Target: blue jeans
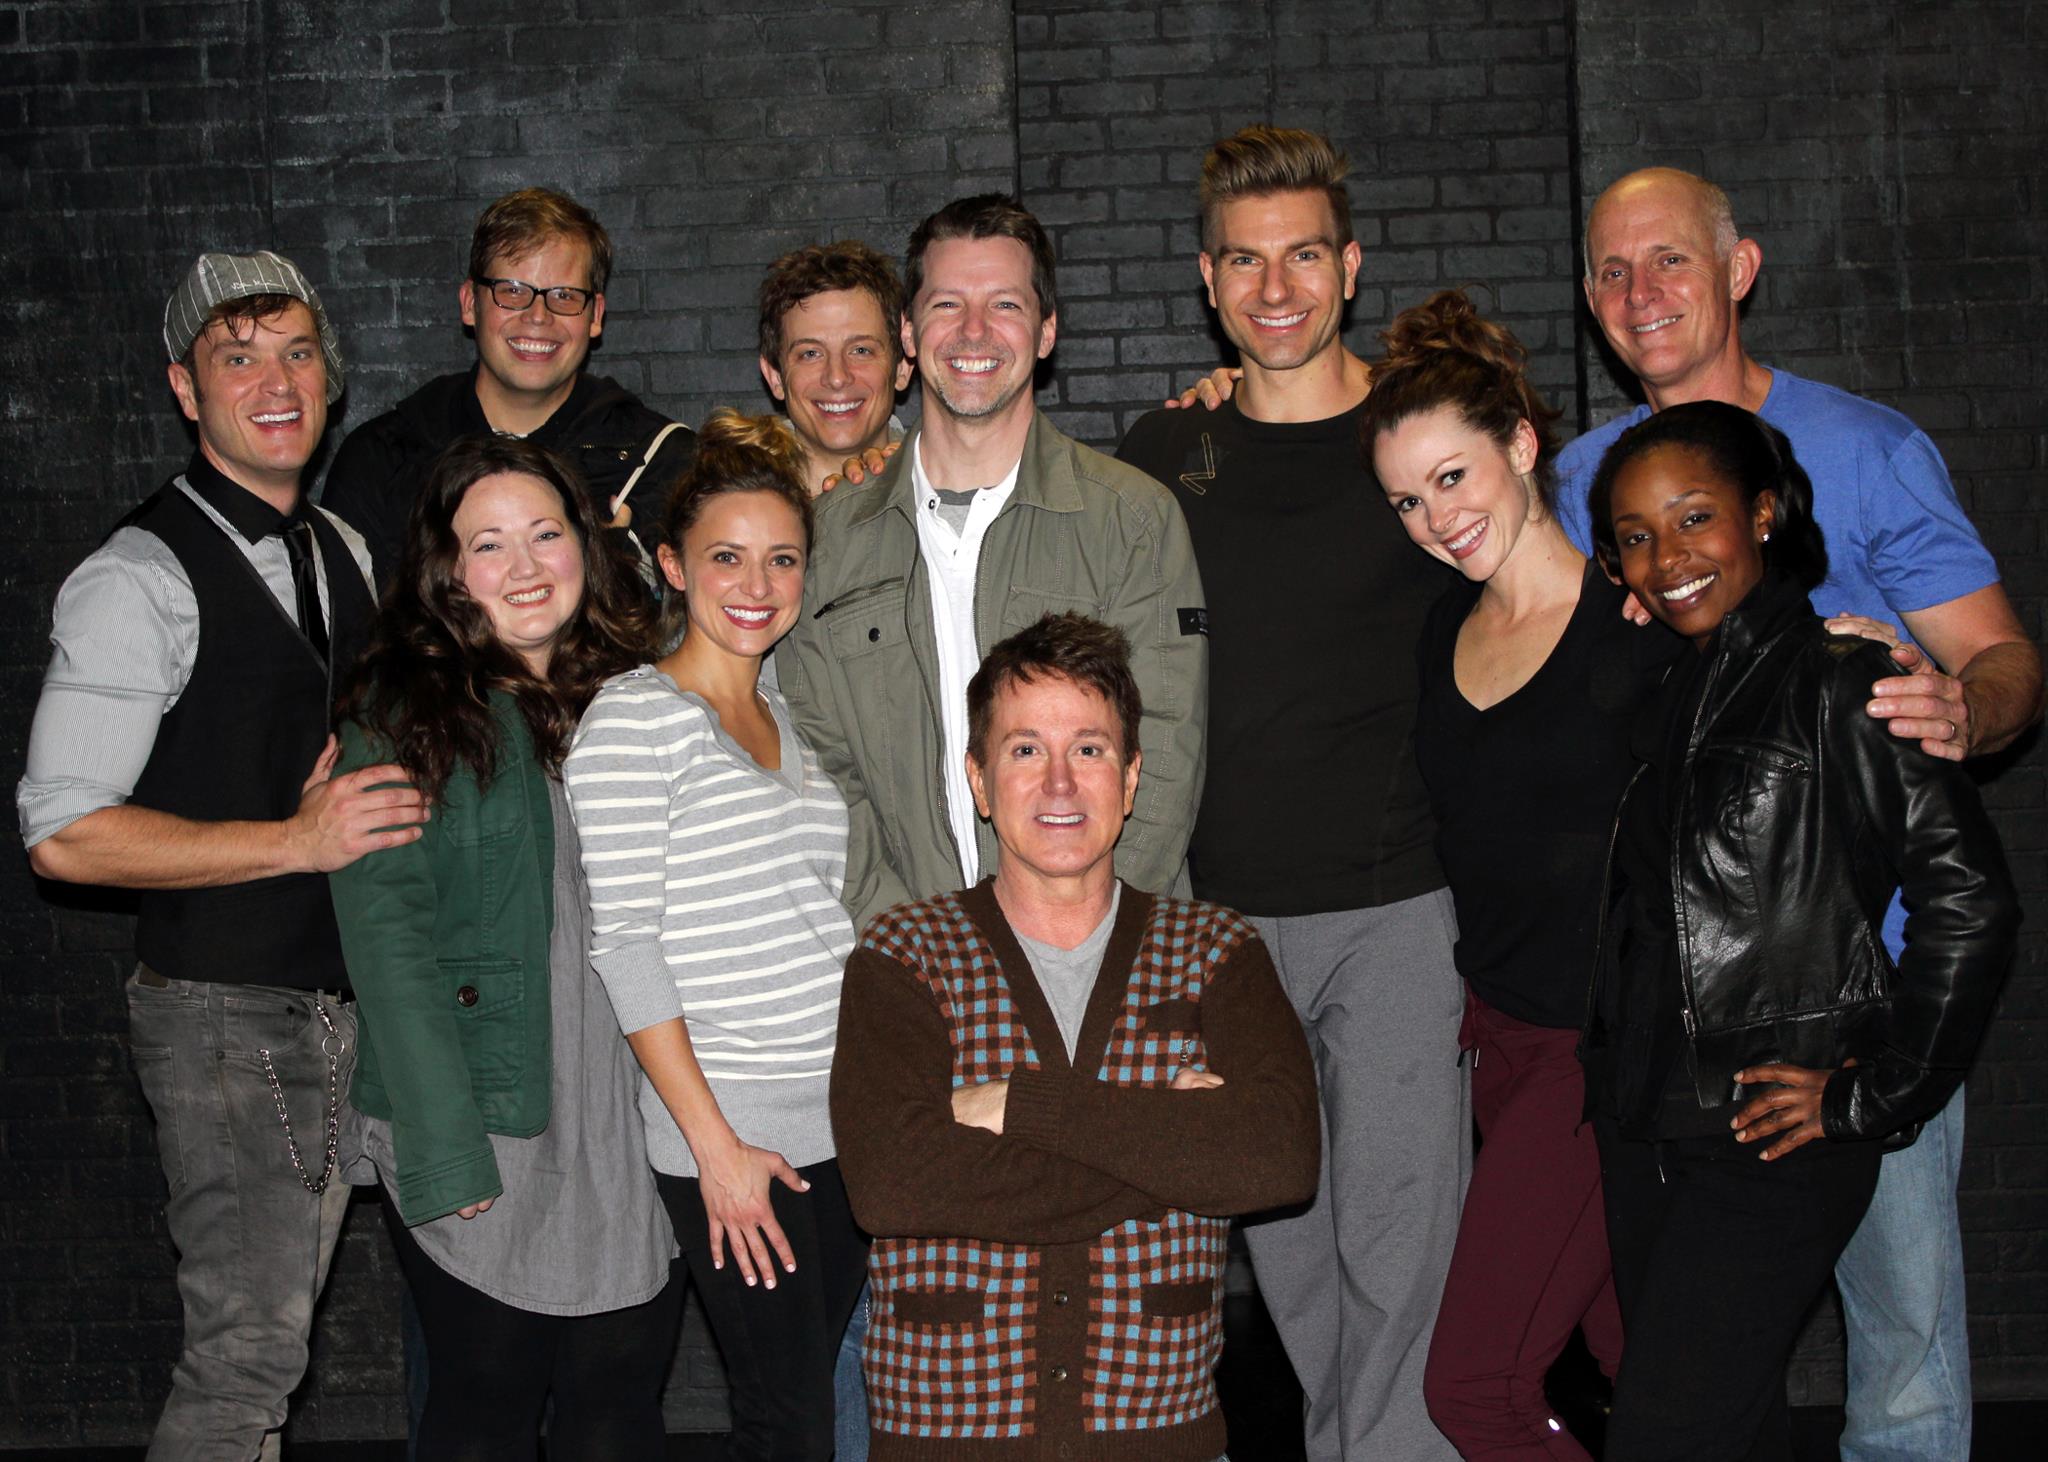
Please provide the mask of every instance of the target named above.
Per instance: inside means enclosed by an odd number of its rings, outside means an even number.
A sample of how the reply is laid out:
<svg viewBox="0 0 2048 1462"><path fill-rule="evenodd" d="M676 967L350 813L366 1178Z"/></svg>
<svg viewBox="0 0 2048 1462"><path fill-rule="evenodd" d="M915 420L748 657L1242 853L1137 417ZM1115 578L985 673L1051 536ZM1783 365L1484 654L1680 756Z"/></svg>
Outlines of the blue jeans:
<svg viewBox="0 0 2048 1462"><path fill-rule="evenodd" d="M871 1287L864 1283L839 1347L834 1370L835 1436L835 1462L867 1462L869 1435L866 1396L860 1354L867 1329Z"/></svg>
<svg viewBox="0 0 2048 1462"><path fill-rule="evenodd" d="M324 1284L351 1190L336 1172L320 1195L308 1192L293 1165L259 1050L267 1048L307 1173L317 1179L325 1160L330 1050L338 1050L338 1094L344 1104L356 1054L354 1009L323 1001L338 1033L330 1037L310 993L282 988L168 980L144 969L128 982L132 1058L153 1117L167 1186L166 1225L178 1252L177 1280L184 1311L183 1347L148 1453L149 1462L239 1462L276 1456L288 1398L305 1371L315 1302Z"/></svg>
<svg viewBox="0 0 2048 1462"><path fill-rule="evenodd" d="M1910 1147L1885 1155L1870 1210L1835 1266L1847 1331L1847 1423L1839 1446L1843 1462L1963 1462L1970 1454L1972 1428L1970 1360L1962 1247L1956 1200L1964 1133L1964 1094L1960 1089Z"/></svg>

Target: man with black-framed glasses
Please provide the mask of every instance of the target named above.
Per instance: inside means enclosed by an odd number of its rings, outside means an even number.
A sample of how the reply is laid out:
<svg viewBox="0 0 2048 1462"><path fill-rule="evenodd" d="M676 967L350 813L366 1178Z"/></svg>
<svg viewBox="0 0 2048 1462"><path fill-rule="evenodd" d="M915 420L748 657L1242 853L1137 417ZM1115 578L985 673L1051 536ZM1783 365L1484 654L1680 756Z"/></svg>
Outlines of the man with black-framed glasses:
<svg viewBox="0 0 2048 1462"><path fill-rule="evenodd" d="M388 580L400 557L409 510L432 460L456 437L493 432L523 436L564 455L579 468L599 504L601 518L624 531L639 506L641 523L652 523L651 509L689 460L694 438L689 429L671 422L614 381L585 371L591 345L603 332L612 242L594 215L572 199L547 189L526 188L500 198L484 209L472 237L468 273L458 291L461 321L473 334L478 352L475 367L433 379L394 408L349 433L329 470L321 502L365 536L380 583Z"/></svg>

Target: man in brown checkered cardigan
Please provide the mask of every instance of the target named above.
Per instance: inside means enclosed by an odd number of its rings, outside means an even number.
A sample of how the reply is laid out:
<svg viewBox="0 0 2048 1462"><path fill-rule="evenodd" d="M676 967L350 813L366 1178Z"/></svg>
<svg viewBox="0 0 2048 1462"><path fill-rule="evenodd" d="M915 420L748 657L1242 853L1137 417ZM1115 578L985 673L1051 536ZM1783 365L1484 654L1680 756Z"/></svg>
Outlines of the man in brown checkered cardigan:
<svg viewBox="0 0 2048 1462"><path fill-rule="evenodd" d="M839 1159L857 1217L876 1237L870 1263L874 1302L863 1356L875 1462L989 1457L1206 1462L1224 1452L1225 1430L1215 1391L1228 1217L1310 1197L1320 1157L1315 1080L1304 1038L1255 930L1237 914L1213 905L1150 895L1116 881L1111 854L1138 785L1140 701L1122 632L1069 613L1045 618L992 648L969 688L969 782L1001 848L995 874L971 889L894 908L873 920L846 970L831 1099Z"/></svg>

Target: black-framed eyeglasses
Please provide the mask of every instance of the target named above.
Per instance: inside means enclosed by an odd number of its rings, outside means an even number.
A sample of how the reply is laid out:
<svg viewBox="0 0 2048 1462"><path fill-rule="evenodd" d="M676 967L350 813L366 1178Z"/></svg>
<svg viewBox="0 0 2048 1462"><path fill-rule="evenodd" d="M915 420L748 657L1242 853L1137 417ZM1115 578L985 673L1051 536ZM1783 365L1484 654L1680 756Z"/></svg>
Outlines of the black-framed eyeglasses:
<svg viewBox="0 0 2048 1462"><path fill-rule="evenodd" d="M509 311L522 311L528 309L537 294L542 297L549 313L567 316L581 315L589 307L595 293L591 290L563 285L541 287L518 279L479 277L473 282L486 288L497 305Z"/></svg>

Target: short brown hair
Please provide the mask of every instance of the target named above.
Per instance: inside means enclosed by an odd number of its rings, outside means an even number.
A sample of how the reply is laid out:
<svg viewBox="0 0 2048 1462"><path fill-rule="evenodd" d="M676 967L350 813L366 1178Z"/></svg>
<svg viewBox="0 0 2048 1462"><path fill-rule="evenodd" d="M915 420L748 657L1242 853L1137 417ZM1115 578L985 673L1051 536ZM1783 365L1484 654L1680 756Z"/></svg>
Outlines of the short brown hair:
<svg viewBox="0 0 2048 1462"><path fill-rule="evenodd" d="M305 304L297 297L283 292L242 296L217 302L209 310L197 333L178 361L192 376L195 395L199 395L199 380L193 365L198 344L205 339L208 331L215 323L223 324L232 338L243 339L241 327L275 319L296 304Z"/></svg>
<svg viewBox="0 0 2048 1462"><path fill-rule="evenodd" d="M995 698L1005 686L1055 677L1099 693L1119 716L1123 754L1127 763L1138 754L1142 701L1130 662L1130 642L1122 630L1072 611L1046 615L992 647L968 686L968 752L978 764L984 763Z"/></svg>
<svg viewBox="0 0 2048 1462"><path fill-rule="evenodd" d="M759 348L761 356L779 368L784 344L783 322L789 310L815 296L827 292L859 289L871 294L881 311L892 362L901 356L902 285L890 260L860 240L842 240L827 244L811 244L782 255L770 266L759 290Z"/></svg>
<svg viewBox="0 0 2048 1462"><path fill-rule="evenodd" d="M544 188L530 187L505 195L487 206L476 223L470 252L469 275L472 280L484 278L494 258L517 258L535 251L554 239L565 238L585 243L590 257L589 289L600 295L605 291L612 262L612 246L608 234L593 213L566 195ZM546 285L560 281L537 281Z"/></svg>
<svg viewBox="0 0 2048 1462"><path fill-rule="evenodd" d="M1200 188L1202 249L1213 256L1222 245L1220 218L1223 204L1237 199L1297 191L1320 191L1327 197L1334 219L1333 245L1341 252L1354 238L1347 188L1348 160L1324 135L1306 130L1254 125L1216 143L1204 159Z"/></svg>
<svg viewBox="0 0 2048 1462"><path fill-rule="evenodd" d="M923 257L932 243L958 239L1009 238L1026 245L1033 261L1033 286L1043 318L1057 315L1055 260L1050 237L1038 220L1011 197L995 192L956 199L922 221L912 233L907 250L904 276L905 300L913 304L923 282Z"/></svg>

